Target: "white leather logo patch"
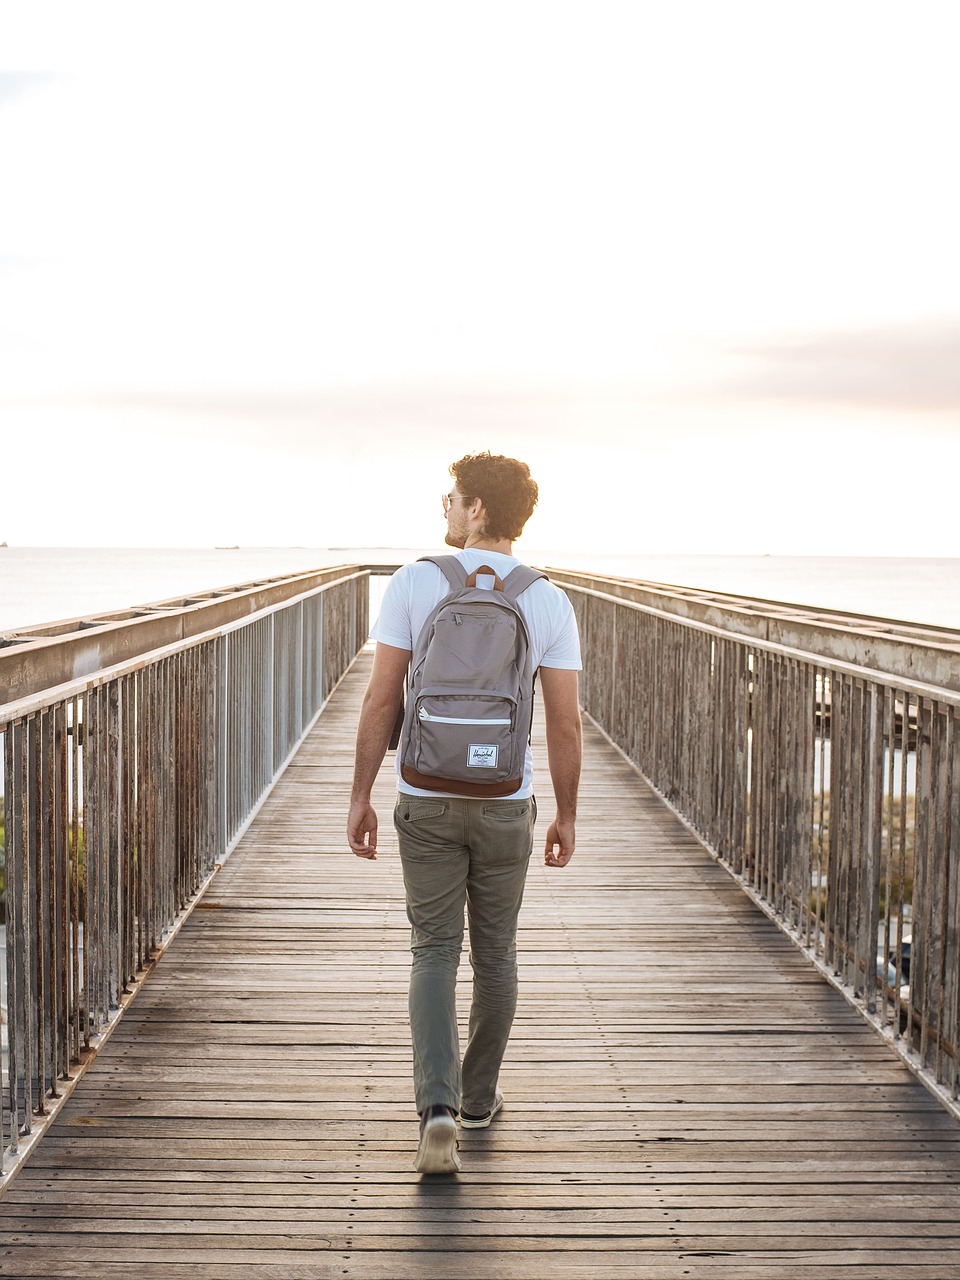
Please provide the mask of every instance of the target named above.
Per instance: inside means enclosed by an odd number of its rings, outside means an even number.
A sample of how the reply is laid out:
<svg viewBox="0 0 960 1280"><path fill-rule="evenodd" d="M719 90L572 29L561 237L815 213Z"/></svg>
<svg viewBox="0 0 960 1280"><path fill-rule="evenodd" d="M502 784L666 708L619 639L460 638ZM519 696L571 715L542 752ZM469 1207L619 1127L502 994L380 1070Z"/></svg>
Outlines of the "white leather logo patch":
<svg viewBox="0 0 960 1280"><path fill-rule="evenodd" d="M480 768L496 768L499 749L497 745L483 744L472 744L468 746L467 763L469 767Z"/></svg>

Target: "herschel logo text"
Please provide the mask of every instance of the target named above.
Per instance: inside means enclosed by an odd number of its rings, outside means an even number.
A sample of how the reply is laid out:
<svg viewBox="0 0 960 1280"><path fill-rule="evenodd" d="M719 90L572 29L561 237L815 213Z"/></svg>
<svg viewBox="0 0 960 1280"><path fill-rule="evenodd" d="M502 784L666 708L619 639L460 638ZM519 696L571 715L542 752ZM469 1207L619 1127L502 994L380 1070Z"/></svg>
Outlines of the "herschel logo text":
<svg viewBox="0 0 960 1280"><path fill-rule="evenodd" d="M467 755L467 763L469 767L482 768L495 768L497 764L499 748L496 744L469 744Z"/></svg>

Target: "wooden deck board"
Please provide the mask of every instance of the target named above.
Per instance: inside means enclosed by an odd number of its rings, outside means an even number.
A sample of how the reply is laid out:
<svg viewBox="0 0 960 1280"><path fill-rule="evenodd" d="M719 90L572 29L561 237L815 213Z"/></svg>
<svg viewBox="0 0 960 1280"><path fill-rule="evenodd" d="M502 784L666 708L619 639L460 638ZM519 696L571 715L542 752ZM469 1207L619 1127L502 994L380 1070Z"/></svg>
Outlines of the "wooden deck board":
<svg viewBox="0 0 960 1280"><path fill-rule="evenodd" d="M491 1129L462 1135L463 1173L456 1179L419 1180L412 1168L416 1139L406 1024L407 928L391 822L392 774L386 766L377 789L383 832L378 862L362 863L345 850L343 824L355 720L369 659L351 674L91 1069L0 1202L0 1276L129 1277L162 1265L164 1277L397 1280L575 1280L685 1277L950 1280L960 1276L960 1128L595 731L589 729L577 858L562 872L532 862L521 932L521 1001L502 1081L508 1103ZM541 758L542 832L549 791Z"/></svg>

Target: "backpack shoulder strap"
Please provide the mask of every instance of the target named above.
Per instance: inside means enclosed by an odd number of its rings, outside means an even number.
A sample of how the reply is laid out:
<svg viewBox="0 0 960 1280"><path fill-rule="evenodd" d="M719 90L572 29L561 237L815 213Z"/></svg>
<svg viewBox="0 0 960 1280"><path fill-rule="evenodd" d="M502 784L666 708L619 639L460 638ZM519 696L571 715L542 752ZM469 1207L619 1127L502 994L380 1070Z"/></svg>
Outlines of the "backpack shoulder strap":
<svg viewBox="0 0 960 1280"><path fill-rule="evenodd" d="M506 594L515 600L530 586L539 579L547 579L547 575L541 571L524 564L519 564L504 578L503 589Z"/></svg>
<svg viewBox="0 0 960 1280"><path fill-rule="evenodd" d="M418 562L429 562L435 564L445 576L452 590L463 588L467 586L467 575L463 566L457 557L453 555L422 556Z"/></svg>

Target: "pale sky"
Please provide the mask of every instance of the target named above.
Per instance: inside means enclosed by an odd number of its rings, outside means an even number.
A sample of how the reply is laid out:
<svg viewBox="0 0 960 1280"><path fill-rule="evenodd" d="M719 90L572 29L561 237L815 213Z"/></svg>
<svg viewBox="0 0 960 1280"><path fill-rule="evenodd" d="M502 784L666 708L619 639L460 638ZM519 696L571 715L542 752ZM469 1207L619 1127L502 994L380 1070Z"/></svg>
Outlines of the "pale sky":
<svg viewBox="0 0 960 1280"><path fill-rule="evenodd" d="M0 0L0 422L4 479L0 539L19 545L428 545L439 537L449 461L485 447L529 460L543 495L522 546L580 551L960 556L957 480L960 470L960 183L957 163L959 6L952 0L657 0L566 2L168 0L162 5Z"/></svg>

